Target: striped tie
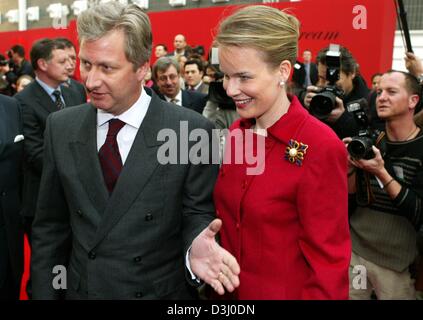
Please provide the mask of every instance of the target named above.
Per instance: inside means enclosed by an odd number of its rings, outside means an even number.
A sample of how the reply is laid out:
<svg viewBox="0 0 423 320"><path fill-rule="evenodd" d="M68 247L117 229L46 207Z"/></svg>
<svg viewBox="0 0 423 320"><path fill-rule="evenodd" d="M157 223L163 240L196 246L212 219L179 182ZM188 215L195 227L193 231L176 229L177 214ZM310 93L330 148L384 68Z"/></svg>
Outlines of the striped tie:
<svg viewBox="0 0 423 320"><path fill-rule="evenodd" d="M107 135L105 142L99 151L99 158L102 169L104 180L110 195L112 193L117 180L121 171L122 167L122 160L120 155L116 137L121 129L125 124L124 122L118 119L113 119L109 121L109 127Z"/></svg>
<svg viewBox="0 0 423 320"><path fill-rule="evenodd" d="M56 90L52 93L55 98L55 105L59 111L60 110L63 109L65 106L61 98L61 92L58 90Z"/></svg>

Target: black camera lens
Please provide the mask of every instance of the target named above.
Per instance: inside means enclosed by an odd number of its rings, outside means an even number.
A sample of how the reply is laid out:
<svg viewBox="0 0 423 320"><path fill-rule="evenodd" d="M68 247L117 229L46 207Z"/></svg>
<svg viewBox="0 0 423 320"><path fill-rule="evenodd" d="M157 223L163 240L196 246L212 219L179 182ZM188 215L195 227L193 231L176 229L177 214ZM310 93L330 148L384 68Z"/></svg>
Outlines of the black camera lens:
<svg viewBox="0 0 423 320"><path fill-rule="evenodd" d="M311 100L310 105L310 112L317 118L324 121L335 107L336 105L336 96L332 92L324 91L326 92L319 93L314 96Z"/></svg>
<svg viewBox="0 0 423 320"><path fill-rule="evenodd" d="M364 137L353 137L351 142L348 145L347 149L352 158L357 159L370 159L374 157L374 154L372 148L373 142L371 138L363 136Z"/></svg>

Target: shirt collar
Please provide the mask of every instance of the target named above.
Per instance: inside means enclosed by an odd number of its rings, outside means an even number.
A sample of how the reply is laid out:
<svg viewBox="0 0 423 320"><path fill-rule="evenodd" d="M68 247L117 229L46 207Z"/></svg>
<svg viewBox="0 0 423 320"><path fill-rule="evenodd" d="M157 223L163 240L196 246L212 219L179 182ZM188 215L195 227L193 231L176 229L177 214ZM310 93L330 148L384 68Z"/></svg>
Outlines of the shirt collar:
<svg viewBox="0 0 423 320"><path fill-rule="evenodd" d="M98 127L102 126L110 120L114 118L119 119L129 125L137 129L139 129L144 118L146 114L150 103L152 98L145 92L142 87L140 96L136 102L127 110L123 113L118 116L112 114L98 108L97 117L97 125Z"/></svg>
<svg viewBox="0 0 423 320"><path fill-rule="evenodd" d="M179 104L183 105L182 104L182 90L179 90L178 94L173 98L169 98L168 96L165 96L165 98L167 102L171 102L172 99L177 99Z"/></svg>
<svg viewBox="0 0 423 320"><path fill-rule="evenodd" d="M267 129L268 136L272 136L274 138L288 145L289 139L298 139L297 135L302 128L303 122L310 116L307 111L300 103L297 97L293 95L288 94L288 97L291 102L287 112L277 121L273 125ZM240 123L240 127L247 129L251 127L255 123L255 119L241 119Z"/></svg>
<svg viewBox="0 0 423 320"><path fill-rule="evenodd" d="M194 88L195 90L199 90L198 89L203 83L203 81L200 81Z"/></svg>
<svg viewBox="0 0 423 320"><path fill-rule="evenodd" d="M53 88L41 80L37 77L35 79L40 85L47 93L49 96L53 96L52 95L55 90L59 90L61 93L61 89L60 84L57 88Z"/></svg>

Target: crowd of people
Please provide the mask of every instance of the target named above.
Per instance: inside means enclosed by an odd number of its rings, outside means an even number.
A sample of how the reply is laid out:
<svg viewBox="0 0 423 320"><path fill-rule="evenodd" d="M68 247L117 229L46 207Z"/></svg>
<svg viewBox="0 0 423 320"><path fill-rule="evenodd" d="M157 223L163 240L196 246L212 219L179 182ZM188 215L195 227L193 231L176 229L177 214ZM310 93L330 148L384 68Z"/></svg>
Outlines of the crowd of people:
<svg viewBox="0 0 423 320"><path fill-rule="evenodd" d="M204 58L204 47L189 47L184 34L175 35L173 53L163 43L153 47L150 19L138 6L113 3L95 5L79 15L77 22L79 53L67 38L41 39L33 43L27 62L23 46L15 45L0 62L0 299L18 299L23 268L23 239L25 233L31 248L30 278L25 289L30 299L356 299L416 299L423 288L423 219L422 208L423 188L422 103L423 63L415 54L407 53L404 61L408 71L382 70L373 76L370 89L360 74L359 63L347 48L338 44L320 49L314 62L311 49L298 56L299 21L292 15L268 6L254 5L241 8L221 22L212 46L218 50L219 66ZM159 156L168 144L170 150L187 148L187 161L164 165ZM262 160L260 172L251 174L250 152ZM206 136L199 149L193 137L202 135ZM78 56L81 82L74 79ZM168 141L161 139L164 131L172 133ZM193 154L201 153L202 162L194 161ZM65 275L56 273L58 265L65 268ZM66 276L65 286L55 279ZM220 162L211 161L217 150ZM150 66L152 51L157 60Z"/></svg>

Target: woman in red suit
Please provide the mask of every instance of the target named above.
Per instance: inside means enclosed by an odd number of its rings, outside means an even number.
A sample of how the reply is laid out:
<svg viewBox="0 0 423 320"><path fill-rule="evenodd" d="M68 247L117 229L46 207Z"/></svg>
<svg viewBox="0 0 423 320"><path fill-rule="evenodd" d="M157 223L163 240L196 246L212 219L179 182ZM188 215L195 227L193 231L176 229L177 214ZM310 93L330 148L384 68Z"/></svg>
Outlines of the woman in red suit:
<svg viewBox="0 0 423 320"><path fill-rule="evenodd" d="M228 95L233 98L241 118L232 125L231 134L227 139L225 157L214 192L216 211L223 224L221 231L221 244L234 255L241 267L240 286L225 298L246 299L348 299L348 271L351 251L347 207L347 156L345 147L330 128L313 117L302 107L295 96L287 95L285 87L296 59L299 28L297 18L268 6L250 6L240 10L222 22L216 40L219 47L219 59L221 70L225 73L224 86ZM247 131L258 141L262 138L263 144L256 142L251 145L253 153L263 161L261 169L251 170L251 162L246 159L249 146ZM223 284L227 281L224 270L219 275L219 279ZM243 151L244 161L237 159L239 150ZM244 142L245 148L238 147Z"/></svg>

